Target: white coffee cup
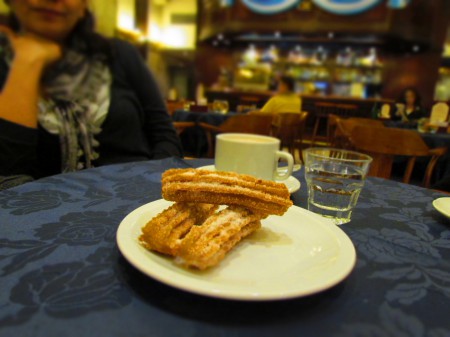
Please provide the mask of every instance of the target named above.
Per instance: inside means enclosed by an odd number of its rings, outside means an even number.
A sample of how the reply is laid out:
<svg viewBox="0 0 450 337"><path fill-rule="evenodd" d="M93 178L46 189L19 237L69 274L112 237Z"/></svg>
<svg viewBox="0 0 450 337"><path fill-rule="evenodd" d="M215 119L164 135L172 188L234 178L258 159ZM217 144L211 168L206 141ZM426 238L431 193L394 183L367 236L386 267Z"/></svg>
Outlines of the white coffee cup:
<svg viewBox="0 0 450 337"><path fill-rule="evenodd" d="M280 140L276 138L272 137L251 134L231 133L224 133L216 136L215 165L215 169L223 171L231 171L239 173L252 175L259 178L267 180L286 180L292 173L294 161L292 154L283 151L279 151L280 145ZM287 161L287 171L283 174L278 173L278 163L279 159L283 159Z"/></svg>

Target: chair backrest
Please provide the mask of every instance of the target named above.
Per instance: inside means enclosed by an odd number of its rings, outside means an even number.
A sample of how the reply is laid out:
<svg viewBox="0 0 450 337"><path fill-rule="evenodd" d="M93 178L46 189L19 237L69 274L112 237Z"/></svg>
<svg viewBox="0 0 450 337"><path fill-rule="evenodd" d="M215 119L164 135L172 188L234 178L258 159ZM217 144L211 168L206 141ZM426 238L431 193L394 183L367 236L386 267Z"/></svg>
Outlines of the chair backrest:
<svg viewBox="0 0 450 337"><path fill-rule="evenodd" d="M375 127L377 128L384 127L384 123L380 120L372 119L368 118L352 117L351 118L345 119L340 119L339 121L340 125L343 125L345 129L347 134L349 135L356 126L365 126L373 128Z"/></svg>
<svg viewBox="0 0 450 337"><path fill-rule="evenodd" d="M440 102L433 105L430 117L430 123L434 123L445 122L448 120L449 116L449 107L446 103L442 102Z"/></svg>
<svg viewBox="0 0 450 337"><path fill-rule="evenodd" d="M430 150L421 137L416 131L404 129L381 127L377 127L358 125L351 129L350 134L350 141L355 149L372 156L373 160L369 171L369 175L385 178L390 178L394 156L405 156L410 157L407 164L403 178L403 182L409 183L414 166L416 157L431 156Z"/></svg>
<svg viewBox="0 0 450 337"><path fill-rule="evenodd" d="M429 155L429 148L418 133L416 131L405 129L356 125L351 129L350 138L355 147L359 149L381 154L407 156L425 156Z"/></svg>
<svg viewBox="0 0 450 337"><path fill-rule="evenodd" d="M335 147L337 146L336 140L337 134L338 129L337 131L338 122L341 118L338 116L334 114L329 114L327 120L327 140L330 145L330 146Z"/></svg>
<svg viewBox="0 0 450 337"><path fill-rule="evenodd" d="M265 114L253 114L249 115L236 115L232 116L226 120L219 126L220 132L250 133L254 134L269 135L271 134L271 128L273 117L273 115Z"/></svg>
<svg viewBox="0 0 450 337"><path fill-rule="evenodd" d="M174 121L172 123L178 135L179 135L185 130L188 128L195 127L196 125L196 123L194 122L189 122L191 121L185 122L180 122Z"/></svg>
<svg viewBox="0 0 450 337"><path fill-rule="evenodd" d="M346 118L340 118L334 115L330 115L328 119L328 135L330 144L335 147L351 149L353 147L349 140L352 130L357 126L361 126L376 127L380 128L384 127L384 123L382 121L374 119L356 117Z"/></svg>
<svg viewBox="0 0 450 337"><path fill-rule="evenodd" d="M391 105L386 103L382 105L380 113L379 118L386 119L390 119L391 117Z"/></svg>
<svg viewBox="0 0 450 337"><path fill-rule="evenodd" d="M282 145L284 144L288 145L292 143L297 139L302 137L308 112L304 111L298 113L279 113L274 116L272 124L273 128L273 135L281 140Z"/></svg>

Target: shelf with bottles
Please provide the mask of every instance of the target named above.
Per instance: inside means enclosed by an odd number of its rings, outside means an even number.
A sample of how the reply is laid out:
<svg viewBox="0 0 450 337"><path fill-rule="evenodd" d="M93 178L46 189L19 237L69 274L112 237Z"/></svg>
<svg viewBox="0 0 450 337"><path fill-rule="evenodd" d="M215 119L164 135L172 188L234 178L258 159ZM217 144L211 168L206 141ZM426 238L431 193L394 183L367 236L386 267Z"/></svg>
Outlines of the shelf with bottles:
<svg viewBox="0 0 450 337"><path fill-rule="evenodd" d="M351 97L364 99L369 98L379 97L382 88L382 84L371 84L352 82L340 82L318 81L296 81L295 91L300 94L312 95L329 96Z"/></svg>
<svg viewBox="0 0 450 337"><path fill-rule="evenodd" d="M313 50L305 51L301 48L298 48L288 54L286 58L278 60L272 64L274 73L283 73L288 74L298 81L323 81L335 83L347 83L380 84L382 81L382 75L383 63L379 58L375 47L368 50L355 50L349 47L333 52L322 47Z"/></svg>
<svg viewBox="0 0 450 337"><path fill-rule="evenodd" d="M374 65L368 64L359 64L345 65L339 64L331 60L323 63L297 63L285 60L281 60L273 64L277 67L290 67L313 68L326 68L345 69L349 69L372 70L380 70L384 67L382 63L372 64Z"/></svg>
<svg viewBox="0 0 450 337"><path fill-rule="evenodd" d="M333 94L337 92L343 92L350 96L355 92L359 92L358 96L364 96L366 92L372 92L367 90L367 86L378 88L382 83L383 64L379 57L376 48L362 48L356 49L348 47L343 49L339 46L334 49L321 47L307 47L303 48L299 46L289 50L283 50L274 45L259 48L252 43L244 52L236 56L240 61L236 68L234 86L240 88L254 88L258 85L265 86L267 82L267 75L270 71L270 78L269 88L272 89L272 82L282 74L288 75L294 78L297 83L298 92L305 93ZM264 70L265 77L257 76L255 69Z"/></svg>
<svg viewBox="0 0 450 337"><path fill-rule="evenodd" d="M289 75L298 81L323 81L347 83L352 82L370 84L380 84L382 81L382 73L381 68L370 68L350 67L346 68L336 67L338 68L320 66L312 67L295 66L283 69L277 68L273 69L275 73L284 73Z"/></svg>
<svg viewBox="0 0 450 337"><path fill-rule="evenodd" d="M364 47L355 48L349 47L344 48L337 46L326 48L320 45L317 47L302 47L299 45L292 49L284 49L273 44L269 46L258 47L254 44L250 44L238 57L241 61L241 65L249 66L262 63L271 65L275 67L303 67L320 68L324 67L331 68L349 68L372 69L382 69L383 63L379 56L378 48L372 47L368 48Z"/></svg>

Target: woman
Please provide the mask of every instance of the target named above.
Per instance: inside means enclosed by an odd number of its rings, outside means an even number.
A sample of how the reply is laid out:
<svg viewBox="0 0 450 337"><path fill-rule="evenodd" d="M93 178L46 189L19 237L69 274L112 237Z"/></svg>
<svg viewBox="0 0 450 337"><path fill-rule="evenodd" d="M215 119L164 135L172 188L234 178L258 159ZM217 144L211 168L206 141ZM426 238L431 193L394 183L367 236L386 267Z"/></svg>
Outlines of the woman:
<svg viewBox="0 0 450 337"><path fill-rule="evenodd" d="M121 162L156 159L172 156L181 156L181 146L155 82L140 56L132 46L120 40L108 40L93 32L93 17L87 7L86 0L8 0L11 11L11 26L0 28L0 67L0 175L26 174L36 178L91 167Z"/></svg>
<svg viewBox="0 0 450 337"><path fill-rule="evenodd" d="M260 111L262 113L269 113L273 114L290 112L301 112L301 100L299 96L294 92L295 82L291 77L285 76L281 76L278 85L278 90L276 95L270 98Z"/></svg>
<svg viewBox="0 0 450 337"><path fill-rule="evenodd" d="M422 118L426 117L426 114L423 110L421 106L421 99L417 91L412 88L407 88L402 94L396 105L396 109L394 119L401 120L405 122L417 121Z"/></svg>

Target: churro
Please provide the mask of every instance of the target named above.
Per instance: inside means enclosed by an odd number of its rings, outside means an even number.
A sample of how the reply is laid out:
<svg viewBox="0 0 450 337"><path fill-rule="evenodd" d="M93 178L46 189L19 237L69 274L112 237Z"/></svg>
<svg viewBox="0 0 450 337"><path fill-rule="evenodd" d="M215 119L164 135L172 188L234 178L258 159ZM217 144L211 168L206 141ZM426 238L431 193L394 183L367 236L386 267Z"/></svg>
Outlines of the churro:
<svg viewBox="0 0 450 337"><path fill-rule="evenodd" d="M192 227L189 232L180 244L176 260L179 263L185 266L197 268L201 270L217 265L234 246L242 239L261 227L260 215L256 214L245 208L235 206L231 206L206 219L202 225Z"/></svg>
<svg viewBox="0 0 450 337"><path fill-rule="evenodd" d="M164 254L175 256L181 242L193 226L200 225L211 215L217 210L218 206L214 205L201 203L197 204L183 203L176 203L171 206L150 220L142 229L142 234L139 239L143 246L151 250L157 251Z"/></svg>
<svg viewBox="0 0 450 337"><path fill-rule="evenodd" d="M177 202L206 203L222 205L234 205L241 206L261 215L261 218L271 215L283 215L292 204L287 187L283 184L265 180L258 179L252 176L228 172L214 171L198 169L171 169L162 174L162 194L164 199Z"/></svg>

